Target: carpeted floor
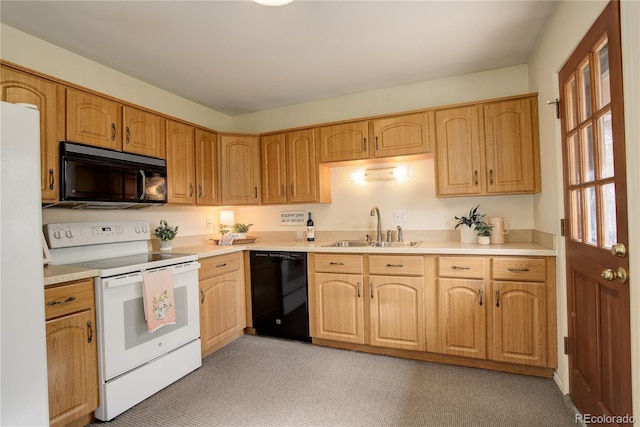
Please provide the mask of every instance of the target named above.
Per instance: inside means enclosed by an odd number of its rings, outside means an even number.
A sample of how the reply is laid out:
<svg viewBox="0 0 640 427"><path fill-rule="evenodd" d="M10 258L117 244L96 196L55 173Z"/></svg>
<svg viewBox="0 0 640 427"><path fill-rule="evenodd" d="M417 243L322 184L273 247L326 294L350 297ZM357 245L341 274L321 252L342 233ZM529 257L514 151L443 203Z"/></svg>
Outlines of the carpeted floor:
<svg viewBox="0 0 640 427"><path fill-rule="evenodd" d="M473 426L510 427L527 426L576 426L572 409L552 380L525 376L332 349L300 342L246 335L206 358L202 367L107 423L96 423L95 426L195 426Z"/></svg>

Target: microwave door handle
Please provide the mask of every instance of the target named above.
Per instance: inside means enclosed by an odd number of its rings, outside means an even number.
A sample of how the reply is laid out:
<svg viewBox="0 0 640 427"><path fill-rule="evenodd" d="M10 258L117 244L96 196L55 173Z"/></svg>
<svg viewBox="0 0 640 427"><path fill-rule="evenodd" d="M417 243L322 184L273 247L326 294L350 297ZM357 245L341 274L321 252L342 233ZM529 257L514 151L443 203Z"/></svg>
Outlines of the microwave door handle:
<svg viewBox="0 0 640 427"><path fill-rule="evenodd" d="M141 183L139 187L141 190L139 197L139 200L144 200L145 194L145 190L146 176L144 170L139 169L141 170L139 170L141 180L140 183Z"/></svg>

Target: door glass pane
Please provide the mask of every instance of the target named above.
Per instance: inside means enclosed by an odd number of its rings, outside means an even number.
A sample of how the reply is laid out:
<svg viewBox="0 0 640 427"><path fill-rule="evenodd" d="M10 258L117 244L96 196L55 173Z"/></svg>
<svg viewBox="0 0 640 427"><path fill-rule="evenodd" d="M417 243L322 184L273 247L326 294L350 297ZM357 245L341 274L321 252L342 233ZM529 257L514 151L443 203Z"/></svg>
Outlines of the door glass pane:
<svg viewBox="0 0 640 427"><path fill-rule="evenodd" d="M613 142L611 122L611 110L598 119L598 136L599 158L599 179L609 178L614 176Z"/></svg>
<svg viewBox="0 0 640 427"><path fill-rule="evenodd" d="M570 194L571 224L571 238L578 241L582 241L582 226L581 228L582 220L581 193L579 189L575 190L571 190Z"/></svg>
<svg viewBox="0 0 640 427"><path fill-rule="evenodd" d="M596 93L597 109L599 110L610 102L609 66L608 49L608 44L606 38L601 45L595 50L596 84Z"/></svg>
<svg viewBox="0 0 640 427"><path fill-rule="evenodd" d="M567 129L565 130L568 132L573 129L577 126L576 89L576 80L574 75L565 87L565 97L566 124Z"/></svg>
<svg viewBox="0 0 640 427"><path fill-rule="evenodd" d="M590 76L591 72L589 63L587 60L578 70L580 96L579 101L580 121L584 121L586 119L591 116L592 112L591 107L591 85Z"/></svg>
<svg viewBox="0 0 640 427"><path fill-rule="evenodd" d="M590 124L581 129L582 155L582 172L583 182L591 182L595 180L594 165L593 131L593 126Z"/></svg>
<svg viewBox="0 0 640 427"><path fill-rule="evenodd" d="M603 235L603 247L610 248L617 243L617 233L616 210L616 202L615 187L614 182L601 186L601 194L603 217L602 225Z"/></svg>
<svg viewBox="0 0 640 427"><path fill-rule="evenodd" d="M580 175L579 166L580 162L579 158L579 144L578 135L579 134L575 133L567 139L568 156L567 160L568 164L569 182L571 185L580 184Z"/></svg>
<svg viewBox="0 0 640 427"><path fill-rule="evenodd" d="M586 210L584 219L585 221L585 229L586 235L584 241L590 244L597 245L597 229L598 223L597 219L596 196L596 190L594 186L584 188L585 208Z"/></svg>

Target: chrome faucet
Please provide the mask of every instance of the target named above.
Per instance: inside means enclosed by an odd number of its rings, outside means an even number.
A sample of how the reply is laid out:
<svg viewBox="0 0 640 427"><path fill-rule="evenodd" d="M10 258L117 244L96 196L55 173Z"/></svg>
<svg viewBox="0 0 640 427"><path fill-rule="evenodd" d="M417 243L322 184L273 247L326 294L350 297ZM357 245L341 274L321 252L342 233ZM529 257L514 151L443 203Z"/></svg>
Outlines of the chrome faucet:
<svg viewBox="0 0 640 427"><path fill-rule="evenodd" d="M372 210L371 208L370 216L374 216L377 215L377 222L376 241L378 242L382 241L382 236L381 223L380 214L379 210L377 206L373 206Z"/></svg>
<svg viewBox="0 0 640 427"><path fill-rule="evenodd" d="M403 234L401 226L398 225L397 227L398 233L398 242L403 242Z"/></svg>

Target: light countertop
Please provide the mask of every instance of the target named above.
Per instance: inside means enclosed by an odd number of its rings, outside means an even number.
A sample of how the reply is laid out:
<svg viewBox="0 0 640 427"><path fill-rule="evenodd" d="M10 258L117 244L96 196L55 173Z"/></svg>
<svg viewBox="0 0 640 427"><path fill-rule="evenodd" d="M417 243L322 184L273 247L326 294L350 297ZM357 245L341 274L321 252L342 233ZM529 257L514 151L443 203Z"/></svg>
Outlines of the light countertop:
<svg viewBox="0 0 640 427"><path fill-rule="evenodd" d="M491 255L514 256L556 256L556 250L531 242L513 242L497 245L464 244L459 242L436 242L422 241L418 246L385 248L369 246L349 247L325 247L335 241L319 241L313 242L289 240L258 240L252 243L229 246L220 246L212 241L203 241L199 244L193 244L173 247L172 252L179 253L193 253L202 258L247 250L280 251L319 253L389 254L442 255L478 255L482 256ZM92 277L98 274L97 270L63 266L49 265L44 268L45 286Z"/></svg>

